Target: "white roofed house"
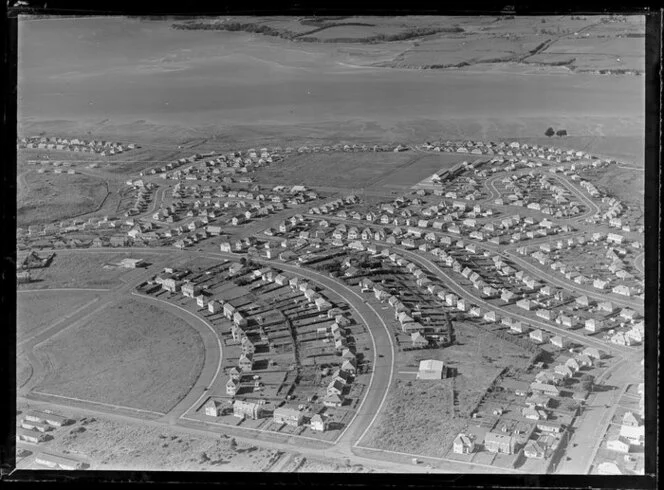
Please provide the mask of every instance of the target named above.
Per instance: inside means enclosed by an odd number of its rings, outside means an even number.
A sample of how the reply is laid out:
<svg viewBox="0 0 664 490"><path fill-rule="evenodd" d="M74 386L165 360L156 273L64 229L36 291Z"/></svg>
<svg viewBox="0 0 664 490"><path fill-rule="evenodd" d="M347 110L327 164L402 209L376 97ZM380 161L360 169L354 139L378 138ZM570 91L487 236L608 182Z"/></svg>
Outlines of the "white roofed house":
<svg viewBox="0 0 664 490"><path fill-rule="evenodd" d="M429 359L420 361L419 369L417 375L417 379L428 380L441 379L446 376L446 368L443 362L438 360Z"/></svg>
<svg viewBox="0 0 664 490"><path fill-rule="evenodd" d="M599 349L591 347L587 347L581 352L585 355L592 359L601 359L602 357L602 353Z"/></svg>
<svg viewBox="0 0 664 490"><path fill-rule="evenodd" d="M546 340L546 334L540 329L535 329L529 333L529 338L533 341L537 343L544 343Z"/></svg>
<svg viewBox="0 0 664 490"><path fill-rule="evenodd" d="M239 356L238 365L241 371L243 372L247 372L252 370L253 368L253 355L250 353L244 354L244 353Z"/></svg>
<svg viewBox="0 0 664 490"><path fill-rule="evenodd" d="M514 321L510 326L510 330L515 333L528 333L529 329L528 325L520 321Z"/></svg>
<svg viewBox="0 0 664 490"><path fill-rule="evenodd" d="M524 298L516 302L516 305L520 308L530 311L532 308L532 302L528 299Z"/></svg>
<svg viewBox="0 0 664 490"><path fill-rule="evenodd" d="M260 418L263 414L263 410L261 405L257 403L248 401L236 400L233 404L233 412L234 416L238 417L256 419Z"/></svg>
<svg viewBox="0 0 664 490"><path fill-rule="evenodd" d="M299 410L289 407L283 406L275 409L273 413L273 419L275 423L291 425L297 427L302 425L303 419L303 414Z"/></svg>
<svg viewBox="0 0 664 490"><path fill-rule="evenodd" d="M469 454L474 452L475 448L474 442L471 437L465 434L461 433L456 436L453 442L453 452L457 454Z"/></svg>
<svg viewBox="0 0 664 490"><path fill-rule="evenodd" d="M204 411L205 415L214 417L218 417L223 415L224 404L220 402L210 399L205 403L204 407Z"/></svg>
<svg viewBox="0 0 664 490"><path fill-rule="evenodd" d="M226 394L230 396L235 396L236 394L239 390L240 384L239 379L237 379L230 377L226 384Z"/></svg>
<svg viewBox="0 0 664 490"><path fill-rule="evenodd" d="M328 427L328 423L326 419L325 420L321 414L316 414L311 417L310 422L310 426L311 430L322 432L326 431Z"/></svg>
<svg viewBox="0 0 664 490"><path fill-rule="evenodd" d="M558 336L552 336L550 340L551 344L559 348L559 349L563 349L567 347L569 343L568 340L563 337L556 335Z"/></svg>

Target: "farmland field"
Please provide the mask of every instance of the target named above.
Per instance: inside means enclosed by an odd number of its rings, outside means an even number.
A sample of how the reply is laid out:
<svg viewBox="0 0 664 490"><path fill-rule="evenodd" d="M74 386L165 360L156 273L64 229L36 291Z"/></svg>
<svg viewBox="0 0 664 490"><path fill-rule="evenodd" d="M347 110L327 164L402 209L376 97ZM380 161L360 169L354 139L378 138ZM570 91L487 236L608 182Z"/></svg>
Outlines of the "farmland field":
<svg viewBox="0 0 664 490"><path fill-rule="evenodd" d="M156 307L131 300L123 300L96 316L80 327L63 331L38 347L35 352L46 368L45 376L36 387L37 391L142 409L166 412L185 395L196 380L202 367L204 355L202 342L195 330L178 318Z"/></svg>
<svg viewBox="0 0 664 490"><path fill-rule="evenodd" d="M394 60L395 66L453 65L463 62L469 63L511 59L518 55L524 55L543 41L540 37L531 36L515 39L509 39L477 34L472 36L467 35L449 36L424 41L404 52Z"/></svg>
<svg viewBox="0 0 664 490"><path fill-rule="evenodd" d="M264 170L258 177L258 182L290 184L296 183L313 186L331 186L353 188L371 186L375 182L409 162L418 156L410 152L401 153L385 152L356 153L328 154L317 153L298 155L288 159L282 164L272 166Z"/></svg>
<svg viewBox="0 0 664 490"><path fill-rule="evenodd" d="M17 295L17 338L19 342L28 335L36 334L60 319L65 315L71 313L92 301L98 296L95 292L75 291L51 291L45 290L37 292L25 292Z"/></svg>
<svg viewBox="0 0 664 490"><path fill-rule="evenodd" d="M403 27L397 26L377 26L371 27L347 25L341 25L328 28L304 37L311 37L325 42L334 39L352 39L357 40L369 38L379 35L391 35L406 31ZM355 22L353 19L351 22Z"/></svg>

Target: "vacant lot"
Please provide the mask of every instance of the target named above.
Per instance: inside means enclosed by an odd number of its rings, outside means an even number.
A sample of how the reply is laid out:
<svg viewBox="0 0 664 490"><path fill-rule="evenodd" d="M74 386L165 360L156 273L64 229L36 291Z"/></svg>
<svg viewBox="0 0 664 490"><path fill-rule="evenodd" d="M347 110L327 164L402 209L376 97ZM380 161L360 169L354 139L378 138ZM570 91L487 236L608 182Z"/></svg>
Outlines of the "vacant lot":
<svg viewBox="0 0 664 490"><path fill-rule="evenodd" d="M443 457L448 450L453 440L466 423L466 419L454 416L452 384L454 380L426 381L408 381L397 379L391 388L386 403L372 429L361 444L381 449Z"/></svg>
<svg viewBox="0 0 664 490"><path fill-rule="evenodd" d="M36 334L45 328L92 301L97 296L94 292L74 291L51 291L45 290L37 292L25 292L17 295L17 339L19 343L25 336Z"/></svg>
<svg viewBox="0 0 664 490"><path fill-rule="evenodd" d="M258 182L291 184L295 183L314 186L328 186L354 188L370 186L387 175L419 156L410 152L399 153L389 152L369 152L365 153L339 153L327 154L317 153L298 155L288 159L282 164L274 165L262 171L258 177Z"/></svg>
<svg viewBox="0 0 664 490"><path fill-rule="evenodd" d="M24 289L69 288L110 288L120 284L120 278L126 274L136 274L139 270L131 271L129 269L113 267L104 269L104 265L116 263L123 259L128 257L128 254L98 253L100 254L67 252L57 252L49 267L42 269L33 269L31 273L36 282L25 285ZM134 253L134 257L144 258L149 262L153 262L148 255Z"/></svg>
<svg viewBox="0 0 664 490"><path fill-rule="evenodd" d="M490 334L482 334L482 330L471 324L455 322L456 344L443 349L399 352L397 370L405 372L416 371L420 360L427 359L441 360L456 371L456 377L440 380L416 380L414 374L405 375L394 382L381 413L362 444L377 448L431 456L443 457L451 446L453 440L466 424L470 413L484 395L486 390L504 367L525 368L529 356L519 348Z"/></svg>
<svg viewBox="0 0 664 490"><path fill-rule="evenodd" d="M410 162L376 182L372 187L377 189L384 187L389 188L394 186L403 187L409 187L416 184L440 170L454 166L457 163L466 160L472 162L478 155L466 155L450 153L436 153L434 154L421 154Z"/></svg>
<svg viewBox="0 0 664 490"><path fill-rule="evenodd" d="M85 175L51 174L39 174L35 171L30 171L19 177L19 188L21 189L20 198L17 202L17 226L48 223L94 211L103 201L108 192L105 182Z"/></svg>
<svg viewBox="0 0 664 490"><path fill-rule="evenodd" d="M643 210L644 204L644 195L645 181L643 171L624 168L612 165L606 171L595 183L600 186L607 189L611 194L632 207Z"/></svg>
<svg viewBox="0 0 664 490"><path fill-rule="evenodd" d="M268 466L270 459L274 457L275 451L238 443L234 448L230 439L216 434L194 436L167 426L155 427L139 423L119 422L102 417L86 417L58 409L58 413L75 419L76 423L54 433L55 439L47 443L46 451L82 459L90 464L90 470L129 470L142 471L146 470L241 471L257 472Z"/></svg>
<svg viewBox="0 0 664 490"><path fill-rule="evenodd" d="M142 409L166 412L184 397L199 375L204 357L202 341L196 331L178 318L154 306L128 300L124 300L92 318L86 325L64 331L40 346L35 352L46 368L46 375L35 390L43 392Z"/></svg>

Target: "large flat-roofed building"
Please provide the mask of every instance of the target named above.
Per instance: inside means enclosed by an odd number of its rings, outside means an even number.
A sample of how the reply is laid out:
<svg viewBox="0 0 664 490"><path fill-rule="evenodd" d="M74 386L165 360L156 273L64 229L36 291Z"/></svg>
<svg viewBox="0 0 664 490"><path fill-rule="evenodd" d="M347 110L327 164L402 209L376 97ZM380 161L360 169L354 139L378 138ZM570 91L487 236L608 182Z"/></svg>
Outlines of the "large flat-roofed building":
<svg viewBox="0 0 664 490"><path fill-rule="evenodd" d="M130 258L126 258L121 260L119 264L121 267L128 268L134 268L143 267L146 263L144 259Z"/></svg>
<svg viewBox="0 0 664 490"><path fill-rule="evenodd" d="M24 416L25 420L33 422L38 422L47 423L53 426L59 427L65 425L69 422L69 419L56 414L46 412L36 411L30 411Z"/></svg>
<svg viewBox="0 0 664 490"><path fill-rule="evenodd" d="M46 453L39 453L35 459L36 463L50 468L54 468L66 470L75 470L83 468L84 464L77 460L57 455Z"/></svg>
<svg viewBox="0 0 664 490"><path fill-rule="evenodd" d="M445 377L446 373L446 369L444 365L443 361L429 359L420 361L419 369L417 375L417 379L428 380L437 379L441 379Z"/></svg>
<svg viewBox="0 0 664 490"><path fill-rule="evenodd" d="M50 436L41 432L39 432L22 428L17 428L16 433L16 437L17 441L23 441L37 444L45 440Z"/></svg>

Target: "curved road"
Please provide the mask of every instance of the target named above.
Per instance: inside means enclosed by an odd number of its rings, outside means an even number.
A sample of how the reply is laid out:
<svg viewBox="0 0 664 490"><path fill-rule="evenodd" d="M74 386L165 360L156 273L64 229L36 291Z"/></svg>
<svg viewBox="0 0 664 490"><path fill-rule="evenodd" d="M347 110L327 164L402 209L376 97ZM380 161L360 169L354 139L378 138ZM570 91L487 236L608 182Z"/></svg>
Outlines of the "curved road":
<svg viewBox="0 0 664 490"><path fill-rule="evenodd" d="M610 351L622 354L633 354L635 350L628 347L624 347L616 345L611 345L556 326L515 312L510 311L503 313L507 316L518 319L542 329L548 331L570 338L577 340L582 344L592 345L604 351ZM489 303L473 292L460 286L450 275L429 259L409 251L396 247L392 247L397 250L404 256L409 257L411 261L419 264L427 269L434 271L441 277L447 279L448 283L445 285L460 296L471 299L474 303L487 309L500 312L502 310L500 306Z"/></svg>
<svg viewBox="0 0 664 490"><path fill-rule="evenodd" d="M192 406L197 406L207 394L206 388L214 384L221 372L223 356L222 342L217 332L212 325L200 316L171 302L138 293L132 292L132 296L141 301L155 303L162 308L183 319L201 336L204 348L204 361L199 376L184 398L168 411L165 418L168 423L173 424Z"/></svg>
<svg viewBox="0 0 664 490"><path fill-rule="evenodd" d="M351 447L362 439L375 420L386 398L393 377L395 353L395 348L390 329L381 315L356 292L348 286L312 270L269 260L254 260L258 262L271 265L290 274L310 279L335 293L351 305L366 326L371 336L374 349L374 362L370 384L354 417L336 441L335 450L347 454ZM237 255L222 252L207 254L221 257L238 259ZM379 354L385 356L380 359Z"/></svg>

